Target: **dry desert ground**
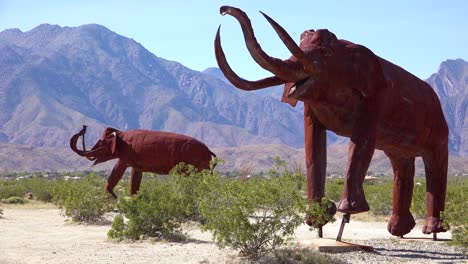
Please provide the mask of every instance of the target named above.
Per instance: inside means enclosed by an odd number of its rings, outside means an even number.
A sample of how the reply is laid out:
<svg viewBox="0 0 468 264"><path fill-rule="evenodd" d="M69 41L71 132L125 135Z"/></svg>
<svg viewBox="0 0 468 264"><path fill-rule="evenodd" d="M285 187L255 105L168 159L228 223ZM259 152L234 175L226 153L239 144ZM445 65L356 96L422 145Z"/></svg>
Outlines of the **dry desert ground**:
<svg viewBox="0 0 468 264"><path fill-rule="evenodd" d="M89 264L93 263L126 264L133 263L137 264L156 263L225 263L240 262L235 251L228 249L220 249L213 243L210 233L202 232L196 224L184 229L191 238L186 242L181 243L154 241L147 241L131 243L116 243L107 239L107 232L110 228L109 224L95 225L89 225L70 223L65 217L60 214L60 210L51 205L31 208L26 206L3 207L3 217L0 221L0 264ZM417 226L407 237L407 241L400 242L386 231L386 223L382 221L374 222L355 221L351 218L351 223L347 224L342 239L373 245L376 251L372 253L361 252L334 254L338 257L350 263L422 263L467 263L467 256L452 247L445 246L444 242L431 242L431 236L421 234L421 227ZM299 227L296 233L295 241L306 241L317 237L316 233L309 231L306 225ZM340 220L324 227L324 237L334 239L338 232ZM443 240L450 239L450 232L438 235ZM385 243L396 245L396 249L388 249Z"/></svg>

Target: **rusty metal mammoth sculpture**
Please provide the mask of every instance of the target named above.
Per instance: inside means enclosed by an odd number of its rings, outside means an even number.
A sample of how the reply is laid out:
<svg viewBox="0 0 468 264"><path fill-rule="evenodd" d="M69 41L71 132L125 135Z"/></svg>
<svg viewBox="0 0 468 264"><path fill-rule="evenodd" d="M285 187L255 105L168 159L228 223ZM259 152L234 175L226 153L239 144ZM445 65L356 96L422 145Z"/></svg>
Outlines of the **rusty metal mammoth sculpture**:
<svg viewBox="0 0 468 264"><path fill-rule="evenodd" d="M366 47L344 40L340 40L331 32L325 29L304 31L301 35L299 47L283 28L268 16L263 14L292 54L289 59L283 60L268 56L257 42L249 19L245 13L237 8L224 6L219 10L222 15L229 14L239 21L249 53L260 66L275 75L255 81L248 81L238 76L227 63L220 41L220 27L215 38L215 55L220 68L228 80L239 89L250 91L281 84L285 85L282 101L295 106L298 101L304 102L305 143L308 195L309 199L320 200L324 195L326 164L326 130L332 131L339 135L350 138L344 188L337 210L349 214L354 214L368 211L369 207L363 191L363 182L375 149L383 150L390 159L394 174L393 205L392 215L388 224L388 230L392 235L401 236L408 233L416 225L410 210L413 190L415 169L415 157L422 157L424 163L427 182L427 218L422 232L426 234L443 232L441 213L444 209L446 192L448 149L448 127L437 96L431 87L426 83L400 67L376 55ZM314 219L308 219L308 224L314 224Z"/></svg>
<svg viewBox="0 0 468 264"><path fill-rule="evenodd" d="M109 127L105 129L101 137L91 150L87 151L85 145L84 136L86 132L86 125L80 132L72 136L70 140L70 146L73 151L79 155L87 158L97 164L113 159L118 159L107 181L105 190L110 193L113 197L117 197L113 190L123 175L127 167L132 167L130 192L132 196L138 193L142 177L142 172L151 172L161 174L168 174L175 166L181 162L192 165L200 170L209 169L212 158L216 156L205 144L192 137L173 133L156 131L142 130L121 131L114 128ZM81 135L83 138L83 150L77 149L77 141Z"/></svg>

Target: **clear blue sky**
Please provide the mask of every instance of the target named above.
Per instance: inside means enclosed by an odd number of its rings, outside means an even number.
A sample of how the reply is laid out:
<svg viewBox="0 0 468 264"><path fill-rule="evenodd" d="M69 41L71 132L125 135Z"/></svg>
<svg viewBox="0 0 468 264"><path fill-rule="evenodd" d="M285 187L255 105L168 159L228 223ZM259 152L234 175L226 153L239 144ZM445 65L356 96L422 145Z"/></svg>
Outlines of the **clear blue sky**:
<svg viewBox="0 0 468 264"><path fill-rule="evenodd" d="M163 58L177 61L194 70L202 70L216 65L213 48L213 42L218 25L222 23L221 38L228 60L236 72L248 79L256 79L270 75L252 61L245 47L239 25L233 17L219 15L220 5L230 5L239 7L246 11L251 19L260 44L269 55L285 59L291 55L266 21L257 11L261 10L280 23L297 41L301 32L307 29L327 28L341 38L367 46L381 57L401 66L421 78L426 78L437 70L440 63L445 60L459 58L468 60L468 1L464 0L403 0L381 1L372 0L358 1L334 0L245 1L185 0L122 1L116 0L0 0L0 31L9 28L18 28L25 32L42 23L57 24L61 26L75 26L92 23L100 24L120 34L134 39L156 55Z"/></svg>

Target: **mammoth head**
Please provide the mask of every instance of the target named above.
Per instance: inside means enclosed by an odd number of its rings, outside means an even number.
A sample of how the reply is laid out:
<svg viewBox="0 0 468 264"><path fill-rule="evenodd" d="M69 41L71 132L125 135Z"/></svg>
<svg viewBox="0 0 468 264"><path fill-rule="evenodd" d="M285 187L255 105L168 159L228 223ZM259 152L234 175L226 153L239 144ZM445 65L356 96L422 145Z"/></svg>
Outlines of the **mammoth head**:
<svg viewBox="0 0 468 264"><path fill-rule="evenodd" d="M83 129L78 133L72 136L70 140L70 146L73 151L79 155L87 158L92 161L95 161L93 165L107 161L111 159L117 158L117 143L120 131L114 128L109 127L105 129L101 137L93 147L91 150L87 151L85 145L84 136L86 132L86 126L83 126ZM83 138L83 150L79 150L77 147L77 142L80 136L84 137Z"/></svg>
<svg viewBox="0 0 468 264"><path fill-rule="evenodd" d="M244 12L236 7L224 6L219 9L222 15L229 14L236 18L239 22L241 26L248 51L256 62L264 69L274 74L273 76L255 81L249 81L241 78L232 70L226 60L224 52L221 46L220 35L220 26L218 29L215 40L215 53L218 64L220 68L228 80L236 87L243 90L256 90L282 84L285 84L285 89L281 100L295 106L298 100L305 100L311 96L313 87L323 86L327 86L327 71L325 58L333 54L332 46L337 42L336 36L327 30L309 30L302 33L299 47L285 30L281 26L268 16L261 12L277 33L292 55L289 59L283 60L271 57L266 54L256 40L250 20Z"/></svg>

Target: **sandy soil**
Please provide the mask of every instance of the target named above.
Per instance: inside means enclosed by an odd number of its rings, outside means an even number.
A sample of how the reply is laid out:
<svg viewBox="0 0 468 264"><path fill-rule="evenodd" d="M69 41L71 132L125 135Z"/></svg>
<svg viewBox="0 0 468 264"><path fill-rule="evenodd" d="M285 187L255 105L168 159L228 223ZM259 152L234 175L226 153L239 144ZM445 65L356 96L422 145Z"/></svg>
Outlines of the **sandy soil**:
<svg viewBox="0 0 468 264"><path fill-rule="evenodd" d="M150 263L224 263L229 251L225 250L219 250L211 240L211 234L200 232L197 228L188 232L191 238L190 242L184 243L154 242L116 243L107 240L107 232L111 227L107 225L98 226L94 225L80 225L66 222L58 209L8 209L4 210L4 219L0 219L0 264L32 264L36 263L59 264L76 264L109 263L116 264L133 263L137 264Z"/></svg>
<svg viewBox="0 0 468 264"><path fill-rule="evenodd" d="M0 264L31 264L35 263L62 264L121 263L224 263L237 254L233 251L218 249L211 239L211 234L202 232L196 226L187 232L190 237L189 242L183 243L157 242L115 243L107 240L107 233L110 225L80 225L67 222L65 217L61 216L59 210L55 208L4 208L3 219L0 219ZM356 240L389 239L393 237L386 231L386 222L361 222L351 219L351 223L347 224L343 236L343 240ZM304 240L316 238L316 233L309 231L306 225L297 228L297 240ZM324 227L324 237L335 238L338 232L340 220ZM431 235L422 235L420 225L405 237L430 239ZM439 234L439 238L450 239L450 233Z"/></svg>

